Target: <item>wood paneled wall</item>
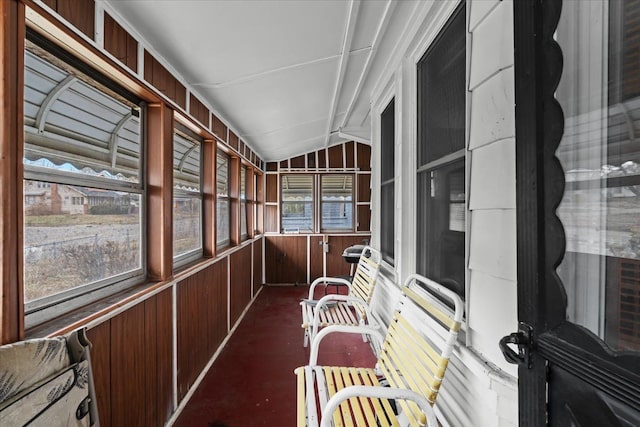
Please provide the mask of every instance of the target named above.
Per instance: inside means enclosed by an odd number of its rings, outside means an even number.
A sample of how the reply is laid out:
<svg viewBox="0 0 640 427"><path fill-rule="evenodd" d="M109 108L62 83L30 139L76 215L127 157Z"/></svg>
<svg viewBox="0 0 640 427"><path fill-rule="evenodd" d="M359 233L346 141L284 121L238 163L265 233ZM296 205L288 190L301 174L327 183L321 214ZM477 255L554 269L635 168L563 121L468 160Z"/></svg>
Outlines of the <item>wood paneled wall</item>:
<svg viewBox="0 0 640 427"><path fill-rule="evenodd" d="M263 247L262 240L253 244L253 295L255 296L262 286L263 284L263 264L262 260L263 256Z"/></svg>
<svg viewBox="0 0 640 427"><path fill-rule="evenodd" d="M265 242L265 265L269 267L265 270L267 283L286 283L301 284L307 282L307 236L284 236L267 236Z"/></svg>
<svg viewBox="0 0 640 427"><path fill-rule="evenodd" d="M94 38L95 26L95 4L94 0L43 0L44 3L56 12L88 37L92 39Z"/></svg>
<svg viewBox="0 0 640 427"><path fill-rule="evenodd" d="M227 281L228 268L226 259L222 259L209 267L178 283L176 291L177 343L177 372L178 398L182 400L217 349L230 329L227 321L228 291Z"/></svg>
<svg viewBox="0 0 640 427"><path fill-rule="evenodd" d="M252 298L252 269L246 267L251 265L252 251L252 247L248 245L230 255L230 281L229 285L230 299L230 320L232 325L236 322Z"/></svg>
<svg viewBox="0 0 640 427"><path fill-rule="evenodd" d="M326 234L324 235L266 235L265 240L265 264L269 266L266 272L266 282L292 284L310 283L317 278L325 275L335 277L349 274L351 265L344 260L342 253L346 247L368 243L370 238L368 234L334 235ZM324 252L323 240L328 246L328 253Z"/></svg>
<svg viewBox="0 0 640 427"><path fill-rule="evenodd" d="M253 297L252 288L257 291L262 283L262 237L227 255L207 267L195 273L88 330L88 336L93 345L91 351L100 420L103 427L132 425L139 426L164 426L173 414L173 345L175 340L177 355L176 365L177 371L176 381L179 405L191 388ZM173 335L173 295L175 287L176 335ZM247 268L252 262L253 252L253 268ZM252 269L254 282L252 287Z"/></svg>
<svg viewBox="0 0 640 427"><path fill-rule="evenodd" d="M137 73L138 63L138 44L136 40L105 11L104 18L104 48L131 70Z"/></svg>
<svg viewBox="0 0 640 427"><path fill-rule="evenodd" d="M145 49L144 56L144 78L163 94L173 101L184 110L186 107L186 88L150 53Z"/></svg>
<svg viewBox="0 0 640 427"><path fill-rule="evenodd" d="M208 109L197 97L190 93L190 100L189 113L195 118L202 124L209 128L210 111Z"/></svg>
<svg viewBox="0 0 640 427"><path fill-rule="evenodd" d="M93 345L91 353L101 426L139 425L144 426L163 426L173 412L172 389L172 300L171 289L166 289L117 315L109 320L93 328L88 330L88 336Z"/></svg>

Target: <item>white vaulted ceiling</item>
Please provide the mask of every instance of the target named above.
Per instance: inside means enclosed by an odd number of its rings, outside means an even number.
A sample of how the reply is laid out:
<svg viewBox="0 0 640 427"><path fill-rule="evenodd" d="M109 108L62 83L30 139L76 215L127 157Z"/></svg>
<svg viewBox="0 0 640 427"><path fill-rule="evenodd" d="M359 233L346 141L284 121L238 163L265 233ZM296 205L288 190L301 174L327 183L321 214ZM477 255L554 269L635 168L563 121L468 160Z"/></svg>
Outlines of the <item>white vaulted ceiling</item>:
<svg viewBox="0 0 640 427"><path fill-rule="evenodd" d="M219 115L266 161L280 160L350 139L345 133L370 140L369 93L376 77L371 71L378 52L378 47L385 33L399 33L391 30L396 3L388 0L351 1L347 0L310 0L302 1L242 0L224 1L165 0L159 1L133 0L125 1L105 0L105 9L125 24L156 57ZM394 22L393 27L404 26L403 22Z"/></svg>

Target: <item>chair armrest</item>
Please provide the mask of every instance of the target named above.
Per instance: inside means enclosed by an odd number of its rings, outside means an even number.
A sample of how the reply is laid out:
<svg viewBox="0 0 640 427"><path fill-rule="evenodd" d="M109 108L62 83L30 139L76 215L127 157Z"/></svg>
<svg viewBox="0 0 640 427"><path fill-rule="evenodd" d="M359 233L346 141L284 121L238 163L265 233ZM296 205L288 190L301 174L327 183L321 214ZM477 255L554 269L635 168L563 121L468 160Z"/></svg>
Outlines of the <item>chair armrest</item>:
<svg viewBox="0 0 640 427"><path fill-rule="evenodd" d="M420 408L426 416L426 425L429 427L438 427L438 425L435 413L428 400L423 396L410 390L390 387L374 386L361 386L349 386L337 392L327 403L322 412L322 417L320 427L331 427L332 417L334 412L342 402L350 398L361 397L410 400L415 402Z"/></svg>
<svg viewBox="0 0 640 427"><path fill-rule="evenodd" d="M320 343L329 334L338 332L341 333L366 334L371 336L378 340L378 343L381 347L384 340L383 336L379 329L371 326L357 326L333 325L323 328L311 341L311 347L309 361L309 365L313 366L317 365L317 361Z"/></svg>
<svg viewBox="0 0 640 427"><path fill-rule="evenodd" d="M337 284L345 285L350 289L352 283L343 278L335 277L320 277L315 279L310 286L308 299L314 299L314 293L316 286L322 283Z"/></svg>

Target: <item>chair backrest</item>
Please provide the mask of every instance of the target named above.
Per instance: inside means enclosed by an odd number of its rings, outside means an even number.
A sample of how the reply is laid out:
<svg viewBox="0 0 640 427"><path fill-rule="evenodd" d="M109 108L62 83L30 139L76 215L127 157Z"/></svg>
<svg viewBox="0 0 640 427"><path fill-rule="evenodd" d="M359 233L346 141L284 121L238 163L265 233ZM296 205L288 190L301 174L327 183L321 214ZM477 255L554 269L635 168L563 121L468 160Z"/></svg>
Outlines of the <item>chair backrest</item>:
<svg viewBox="0 0 640 427"><path fill-rule="evenodd" d="M86 426L99 425L97 405L89 352L90 344L86 336L85 328L71 332L63 337L34 339L0 346L0 425L43 425L47 423L54 425L67 425L70 419L74 421L73 426Z"/></svg>
<svg viewBox="0 0 640 427"><path fill-rule="evenodd" d="M380 266L381 258L380 252L368 246L365 246L361 253L357 267L355 271L349 295L357 297L363 300L368 304L370 304Z"/></svg>
<svg viewBox="0 0 640 427"><path fill-rule="evenodd" d="M412 274L406 281L402 289L402 296L388 329L378 361L378 366L391 386L410 389L424 396L432 405L435 401L459 331L463 315L463 303L459 296L450 290L424 277ZM400 400L399 404L409 419L418 422L422 419L422 415L416 404Z"/></svg>

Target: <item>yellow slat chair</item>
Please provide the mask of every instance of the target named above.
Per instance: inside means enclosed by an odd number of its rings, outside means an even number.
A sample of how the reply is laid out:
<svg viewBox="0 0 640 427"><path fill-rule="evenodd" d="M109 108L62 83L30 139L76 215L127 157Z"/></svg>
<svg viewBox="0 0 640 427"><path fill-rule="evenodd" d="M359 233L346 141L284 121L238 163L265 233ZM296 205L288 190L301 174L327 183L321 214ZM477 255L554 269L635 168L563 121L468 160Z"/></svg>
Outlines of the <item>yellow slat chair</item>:
<svg viewBox="0 0 640 427"><path fill-rule="evenodd" d="M302 327L304 331L304 347L308 347L309 339L314 337L321 328L332 325L367 325L375 326L379 323L372 319L370 305L380 266L381 258L380 252L369 246L365 246L362 251L352 281L337 277L321 277L314 280L310 287L308 298L301 301L302 315ZM348 287L348 295L332 294L326 295L318 300L314 299L315 289L321 285L327 286L333 284L340 284Z"/></svg>
<svg viewBox="0 0 640 427"><path fill-rule="evenodd" d="M438 426L433 407L459 331L463 315L463 303L459 296L447 288L425 277L415 274L408 277L402 288L402 294L384 338L379 330L364 326L332 326L322 329L312 342L309 365L297 368L297 426L327 427L332 426ZM318 349L323 337L335 332L366 333L380 341L382 349L375 368L317 366Z"/></svg>

